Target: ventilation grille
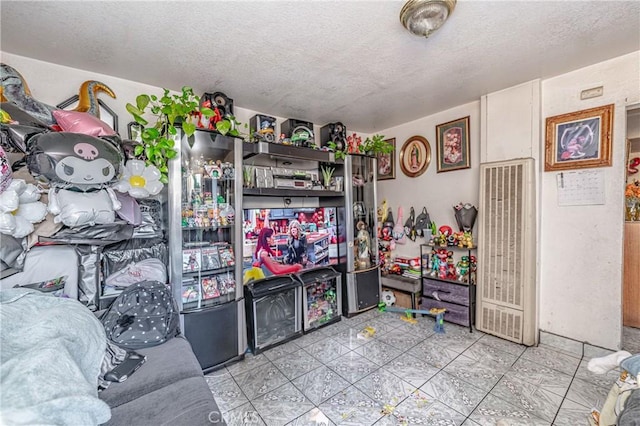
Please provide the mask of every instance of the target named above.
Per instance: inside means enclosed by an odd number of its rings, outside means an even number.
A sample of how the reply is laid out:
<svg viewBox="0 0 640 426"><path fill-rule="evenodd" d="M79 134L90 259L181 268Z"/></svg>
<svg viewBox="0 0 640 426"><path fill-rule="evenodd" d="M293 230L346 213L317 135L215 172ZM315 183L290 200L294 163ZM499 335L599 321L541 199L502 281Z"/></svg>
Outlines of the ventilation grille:
<svg viewBox="0 0 640 426"><path fill-rule="evenodd" d="M478 329L519 343L534 344L537 337L537 324L535 300L535 215L533 169L534 159L523 159L481 165L478 262Z"/></svg>

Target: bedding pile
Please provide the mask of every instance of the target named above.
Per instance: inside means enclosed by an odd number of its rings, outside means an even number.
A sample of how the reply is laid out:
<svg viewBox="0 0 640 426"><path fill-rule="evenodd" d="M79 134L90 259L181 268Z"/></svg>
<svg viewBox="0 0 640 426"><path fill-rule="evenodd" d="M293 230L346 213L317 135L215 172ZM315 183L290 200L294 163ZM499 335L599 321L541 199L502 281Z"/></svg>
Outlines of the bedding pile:
<svg viewBox="0 0 640 426"><path fill-rule="evenodd" d="M0 424L32 424L93 425L107 422L111 416L110 407L98 398L98 379L106 345L105 332L100 322L85 306L74 300L50 296L34 290L16 288L0 291L0 380L2 388L0 395Z"/></svg>

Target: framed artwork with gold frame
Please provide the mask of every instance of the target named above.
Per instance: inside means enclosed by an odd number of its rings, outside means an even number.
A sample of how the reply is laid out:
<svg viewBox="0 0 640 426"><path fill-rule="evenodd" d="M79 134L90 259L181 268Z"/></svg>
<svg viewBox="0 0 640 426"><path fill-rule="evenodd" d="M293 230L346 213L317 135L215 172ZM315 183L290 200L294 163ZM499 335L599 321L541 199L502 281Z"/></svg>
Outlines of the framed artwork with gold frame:
<svg viewBox="0 0 640 426"><path fill-rule="evenodd" d="M407 139L401 148L399 160L401 169L406 176L411 177L415 177L419 176L425 172L429 165L431 160L431 150L430 145L427 139L421 136L416 135Z"/></svg>
<svg viewBox="0 0 640 426"><path fill-rule="evenodd" d="M612 127L614 111L614 104L602 106L550 117L546 118L545 163L545 171L568 170L612 166Z"/></svg>

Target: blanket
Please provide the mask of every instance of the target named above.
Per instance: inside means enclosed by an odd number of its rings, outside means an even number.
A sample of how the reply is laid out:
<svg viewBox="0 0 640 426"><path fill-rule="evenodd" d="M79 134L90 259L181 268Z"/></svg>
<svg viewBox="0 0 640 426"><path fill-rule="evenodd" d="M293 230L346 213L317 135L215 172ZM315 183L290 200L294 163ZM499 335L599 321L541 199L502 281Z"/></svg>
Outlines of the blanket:
<svg viewBox="0 0 640 426"><path fill-rule="evenodd" d="M34 290L22 289L9 289L0 292L0 381L2 389L0 396L0 423L15 425L35 424L78 425L94 425L107 422L112 417L108 405L99 399L97 391L101 362L105 352L106 342L105 332L101 324L87 308L75 300L54 297Z"/></svg>

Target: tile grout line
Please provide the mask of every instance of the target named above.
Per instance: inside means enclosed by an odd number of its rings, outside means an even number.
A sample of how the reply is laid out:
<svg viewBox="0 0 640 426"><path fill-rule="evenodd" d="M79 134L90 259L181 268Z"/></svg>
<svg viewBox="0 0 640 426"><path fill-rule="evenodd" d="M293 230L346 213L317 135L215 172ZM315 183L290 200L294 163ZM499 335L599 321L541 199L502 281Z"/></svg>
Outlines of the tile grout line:
<svg viewBox="0 0 640 426"><path fill-rule="evenodd" d="M567 388L564 395L559 408L558 409L551 424L553 426L558 416L559 412L562 407L562 406L567 399L567 396L576 377L577 373L584 358L584 345L583 347L583 353L574 372L568 387Z"/></svg>

